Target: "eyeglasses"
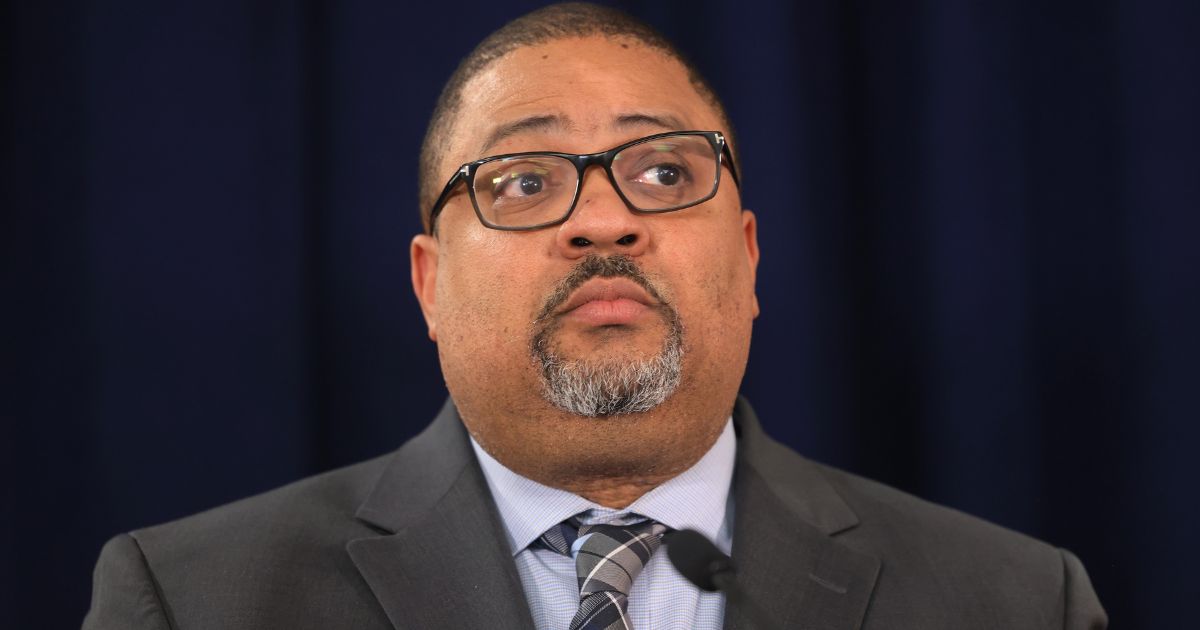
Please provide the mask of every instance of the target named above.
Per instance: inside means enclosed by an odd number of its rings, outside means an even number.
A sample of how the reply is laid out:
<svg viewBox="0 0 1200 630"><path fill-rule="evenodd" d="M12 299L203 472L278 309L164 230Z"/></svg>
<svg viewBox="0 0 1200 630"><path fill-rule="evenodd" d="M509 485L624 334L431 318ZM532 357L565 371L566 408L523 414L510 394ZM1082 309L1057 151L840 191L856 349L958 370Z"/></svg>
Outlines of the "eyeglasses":
<svg viewBox="0 0 1200 630"><path fill-rule="evenodd" d="M632 141L600 153L576 154L552 152L526 152L494 156L463 164L449 181L430 212L430 233L434 232L437 217L461 181L465 183L478 219L488 228L511 231L534 230L562 223L569 218L577 203L585 170L594 164L602 166L620 197L631 210L640 213L665 213L697 205L713 198L718 190L722 165L728 166L735 185L740 185L730 150L723 134L715 131L680 131L657 134Z"/></svg>

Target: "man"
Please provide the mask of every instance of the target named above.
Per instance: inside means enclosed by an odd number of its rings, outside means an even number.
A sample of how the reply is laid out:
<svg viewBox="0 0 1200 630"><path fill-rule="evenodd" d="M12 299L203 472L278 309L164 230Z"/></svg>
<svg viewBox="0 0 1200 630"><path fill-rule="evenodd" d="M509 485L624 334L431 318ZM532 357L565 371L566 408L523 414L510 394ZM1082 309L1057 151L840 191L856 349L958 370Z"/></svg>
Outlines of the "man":
<svg viewBox="0 0 1200 630"><path fill-rule="evenodd" d="M740 205L735 157L724 110L698 74L660 36L624 15L588 5L559 5L520 18L486 39L451 78L434 115L422 154L421 197L427 231L412 242L412 280L452 398L430 427L395 453L190 518L115 538L102 551L87 628L835 628L1102 628L1107 623L1082 567L1070 553L806 460L764 436L747 402L737 399L755 316L756 217ZM701 591L676 573L660 549L664 532L695 528L733 556L743 601Z"/></svg>

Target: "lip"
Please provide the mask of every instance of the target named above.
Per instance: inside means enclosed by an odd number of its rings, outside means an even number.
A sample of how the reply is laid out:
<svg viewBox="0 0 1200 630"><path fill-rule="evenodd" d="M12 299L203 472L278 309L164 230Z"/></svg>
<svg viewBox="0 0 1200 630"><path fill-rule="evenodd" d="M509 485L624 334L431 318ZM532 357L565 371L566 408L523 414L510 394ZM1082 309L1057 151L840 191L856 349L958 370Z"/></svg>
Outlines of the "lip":
<svg viewBox="0 0 1200 630"><path fill-rule="evenodd" d="M578 288L558 310L557 314L582 320L586 323L599 326L629 324L657 303L642 287L628 278L596 278L588 281Z"/></svg>

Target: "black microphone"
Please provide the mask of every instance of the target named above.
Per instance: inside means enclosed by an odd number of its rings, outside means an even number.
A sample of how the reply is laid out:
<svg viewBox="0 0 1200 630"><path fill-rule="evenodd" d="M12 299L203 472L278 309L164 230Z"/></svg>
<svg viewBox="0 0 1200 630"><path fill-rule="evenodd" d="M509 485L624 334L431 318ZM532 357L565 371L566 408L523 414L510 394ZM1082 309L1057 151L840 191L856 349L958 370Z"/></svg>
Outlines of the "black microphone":
<svg viewBox="0 0 1200 630"><path fill-rule="evenodd" d="M711 592L719 590L726 594L728 602L744 610L754 627L766 630L775 628L766 613L753 602L740 587L736 580L736 568L731 558L722 552L705 536L694 530L675 530L664 535L663 541L666 545L668 557L678 572L695 585L703 590Z"/></svg>

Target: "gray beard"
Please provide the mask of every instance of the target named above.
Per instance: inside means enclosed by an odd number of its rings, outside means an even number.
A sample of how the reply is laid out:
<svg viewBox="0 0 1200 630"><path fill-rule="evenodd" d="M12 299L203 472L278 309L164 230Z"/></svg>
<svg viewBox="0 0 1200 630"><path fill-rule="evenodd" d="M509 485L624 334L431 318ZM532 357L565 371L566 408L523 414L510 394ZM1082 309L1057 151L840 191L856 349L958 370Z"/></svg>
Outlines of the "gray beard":
<svg viewBox="0 0 1200 630"><path fill-rule="evenodd" d="M659 353L652 357L639 360L569 360L560 356L545 344L535 344L534 356L540 368L543 383L542 396L553 405L572 414L588 417L610 416L646 412L665 402L675 391L680 382L683 353L682 334L676 322L672 322L671 330Z"/></svg>
<svg viewBox="0 0 1200 630"><path fill-rule="evenodd" d="M608 258L590 257L578 266L549 300L536 324L530 350L542 378L542 395L549 403L566 412L585 417L611 416L646 412L665 402L680 384L684 349L682 325L674 308L663 300L629 257L619 255ZM597 360L565 358L558 353L551 339L558 327L545 317L576 288L588 279L595 276L606 277L624 276L635 280L660 302L658 309L666 321L668 331L662 347L656 355L639 360L619 359Z"/></svg>

